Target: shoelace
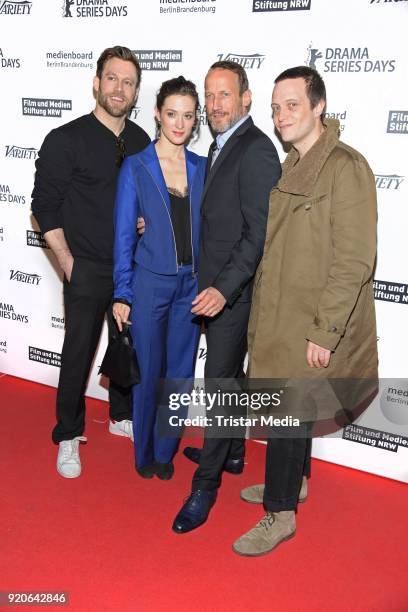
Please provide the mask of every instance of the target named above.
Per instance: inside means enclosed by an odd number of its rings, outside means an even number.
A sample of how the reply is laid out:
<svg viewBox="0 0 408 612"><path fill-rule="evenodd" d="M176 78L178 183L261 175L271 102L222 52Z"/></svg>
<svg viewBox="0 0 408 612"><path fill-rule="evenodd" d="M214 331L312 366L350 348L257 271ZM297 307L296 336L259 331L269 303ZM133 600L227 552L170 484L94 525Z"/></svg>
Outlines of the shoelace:
<svg viewBox="0 0 408 612"><path fill-rule="evenodd" d="M87 438L84 436L78 436L73 439L66 442L63 446L63 458L65 462L71 460L76 461L77 459L76 455L78 454L78 449L80 441L86 442Z"/></svg>
<svg viewBox="0 0 408 612"><path fill-rule="evenodd" d="M271 527L275 521L274 517L272 513L267 513L259 522L256 527L261 527L267 530Z"/></svg>
<svg viewBox="0 0 408 612"><path fill-rule="evenodd" d="M130 437L133 432L132 429L132 423L130 420L126 420L123 424L123 428L128 436Z"/></svg>

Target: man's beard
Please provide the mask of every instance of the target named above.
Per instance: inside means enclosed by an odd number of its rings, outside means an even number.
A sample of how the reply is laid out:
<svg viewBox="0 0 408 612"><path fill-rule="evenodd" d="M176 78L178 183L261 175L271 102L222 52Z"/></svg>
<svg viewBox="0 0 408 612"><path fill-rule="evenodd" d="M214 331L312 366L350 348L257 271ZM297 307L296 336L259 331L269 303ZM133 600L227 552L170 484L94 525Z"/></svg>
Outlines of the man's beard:
<svg viewBox="0 0 408 612"><path fill-rule="evenodd" d="M211 128L213 132L219 134L227 132L230 129L245 115L245 108L242 108L241 111L237 111L236 113L230 115L230 118L226 117L224 122L221 124L213 124L211 114L208 118Z"/></svg>
<svg viewBox="0 0 408 612"><path fill-rule="evenodd" d="M109 100L109 96L105 95L99 90L97 94L97 99L98 103L107 113L113 117L119 118L120 117L127 116L130 112L133 106L134 102L129 103L121 107L120 106L112 105Z"/></svg>

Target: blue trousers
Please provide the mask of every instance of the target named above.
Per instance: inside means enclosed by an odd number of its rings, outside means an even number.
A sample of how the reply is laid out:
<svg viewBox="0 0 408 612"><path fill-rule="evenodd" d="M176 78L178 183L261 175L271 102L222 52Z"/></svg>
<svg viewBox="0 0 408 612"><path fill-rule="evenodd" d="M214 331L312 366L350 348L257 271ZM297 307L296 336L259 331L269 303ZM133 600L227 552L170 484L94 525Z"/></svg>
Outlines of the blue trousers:
<svg viewBox="0 0 408 612"><path fill-rule="evenodd" d="M195 359L199 339L200 325L191 313L192 301L197 296L197 275L192 276L192 265L181 266L177 275L164 275L156 274L136 264L133 280L133 298L131 314L132 325L131 332L140 368L141 382L133 387L132 394L136 468L141 468L154 462L169 463L178 449L179 437L162 437L158 430L158 422L157 391L159 379L194 379Z"/></svg>

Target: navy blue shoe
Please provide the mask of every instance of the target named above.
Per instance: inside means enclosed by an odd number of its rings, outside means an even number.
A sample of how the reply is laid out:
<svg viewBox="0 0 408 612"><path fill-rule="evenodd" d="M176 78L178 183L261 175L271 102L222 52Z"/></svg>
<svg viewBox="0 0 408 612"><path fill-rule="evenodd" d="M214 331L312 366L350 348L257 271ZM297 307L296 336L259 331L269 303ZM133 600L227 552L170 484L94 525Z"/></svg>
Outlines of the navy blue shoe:
<svg viewBox="0 0 408 612"><path fill-rule="evenodd" d="M237 475L242 473L244 468L244 459L242 458L237 459L227 458L223 468L226 472ZM200 462L201 454L202 450L198 448L192 447L187 447L183 449L183 453L188 459L197 464L201 463Z"/></svg>
<svg viewBox="0 0 408 612"><path fill-rule="evenodd" d="M172 528L175 533L186 533L202 525L207 519L210 511L216 500L217 494L217 490L194 490L191 494L174 520Z"/></svg>

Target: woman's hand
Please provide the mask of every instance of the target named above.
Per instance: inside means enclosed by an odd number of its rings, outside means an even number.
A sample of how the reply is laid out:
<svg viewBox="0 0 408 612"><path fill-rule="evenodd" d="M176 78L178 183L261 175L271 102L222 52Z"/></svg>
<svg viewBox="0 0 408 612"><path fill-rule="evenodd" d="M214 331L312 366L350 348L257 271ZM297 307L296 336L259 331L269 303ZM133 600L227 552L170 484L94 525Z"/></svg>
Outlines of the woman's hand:
<svg viewBox="0 0 408 612"><path fill-rule="evenodd" d="M137 222L137 232L139 236L142 236L144 234L145 230L145 221L143 217L138 217Z"/></svg>
<svg viewBox="0 0 408 612"><path fill-rule="evenodd" d="M122 324L125 323L131 326L131 322L128 319L130 311L130 307L127 305L119 302L115 302L112 307L114 320L115 320L117 325L120 332L122 332Z"/></svg>

